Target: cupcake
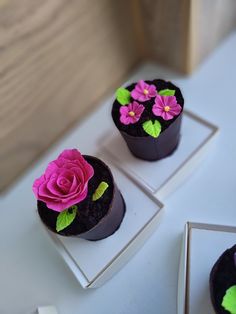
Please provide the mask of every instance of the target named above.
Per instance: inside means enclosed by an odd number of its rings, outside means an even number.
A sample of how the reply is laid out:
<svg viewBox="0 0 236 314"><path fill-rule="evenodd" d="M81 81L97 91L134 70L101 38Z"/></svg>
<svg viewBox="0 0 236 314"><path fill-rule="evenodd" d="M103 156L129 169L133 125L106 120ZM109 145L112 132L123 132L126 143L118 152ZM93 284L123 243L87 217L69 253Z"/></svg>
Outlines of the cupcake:
<svg viewBox="0 0 236 314"><path fill-rule="evenodd" d="M151 81L145 81L141 80L126 87L127 88L120 87L116 92L116 97L112 107L112 117L115 124L127 144L129 149L133 155L141 159L152 161L159 160L172 154L177 148L180 138L180 133L181 123L184 101L182 94L179 88L170 82L158 79Z"/></svg>
<svg viewBox="0 0 236 314"><path fill-rule="evenodd" d="M83 155L76 149L69 149L63 151L56 160L49 163L43 175L34 181L33 187L33 191L37 199L37 208L39 216L46 227L53 232L63 236L74 236L90 240L99 240L107 237L113 234L119 227L123 219L125 212L125 202L119 190L116 185L112 174L108 166L98 158L91 156Z"/></svg>
<svg viewBox="0 0 236 314"><path fill-rule="evenodd" d="M236 244L231 248L226 250L219 258L216 262L211 271L210 276L210 292L212 304L216 314L236 314Z"/></svg>

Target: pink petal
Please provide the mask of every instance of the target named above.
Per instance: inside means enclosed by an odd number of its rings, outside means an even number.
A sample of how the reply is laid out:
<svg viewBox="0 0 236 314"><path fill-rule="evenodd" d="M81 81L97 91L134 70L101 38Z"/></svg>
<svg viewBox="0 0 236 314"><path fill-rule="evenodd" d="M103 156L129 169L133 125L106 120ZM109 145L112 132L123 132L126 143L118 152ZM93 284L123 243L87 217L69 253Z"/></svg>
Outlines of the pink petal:
<svg viewBox="0 0 236 314"><path fill-rule="evenodd" d="M138 99L142 93L142 92L137 91L137 89L134 89L131 93L131 95L133 99L137 99L138 101Z"/></svg>
<svg viewBox="0 0 236 314"><path fill-rule="evenodd" d="M57 186L64 191L68 190L67 191L69 190L67 189L70 189L72 182L67 178L63 176L59 176L56 181Z"/></svg>
<svg viewBox="0 0 236 314"><path fill-rule="evenodd" d="M139 103L135 101L134 100L131 104L130 103L128 107L129 111L134 111L134 113L139 106Z"/></svg>
<svg viewBox="0 0 236 314"><path fill-rule="evenodd" d="M153 106L155 106L155 108L158 108L164 110L164 105L160 102L155 102Z"/></svg>
<svg viewBox="0 0 236 314"><path fill-rule="evenodd" d="M136 109L136 114L141 116L141 115L145 109L145 107L141 105Z"/></svg>
<svg viewBox="0 0 236 314"><path fill-rule="evenodd" d="M162 118L165 120L169 120L173 119L173 116L169 110L169 112L165 112L165 110L162 115Z"/></svg>
<svg viewBox="0 0 236 314"><path fill-rule="evenodd" d="M63 196L65 193L62 188L57 185L57 181L54 179L52 180L50 180L47 184L47 189L51 195L53 195L57 197L63 197Z"/></svg>
<svg viewBox="0 0 236 314"><path fill-rule="evenodd" d="M74 194L70 196L67 197L69 198L62 199L62 201L64 204L68 204L67 205L66 209L67 208L75 204L80 202L85 199L87 195L88 189L87 185L86 185L83 190L76 194Z"/></svg>
<svg viewBox="0 0 236 314"><path fill-rule="evenodd" d="M128 105L128 113L131 111L135 111L136 105L134 104L139 104L135 101L134 101Z"/></svg>
<svg viewBox="0 0 236 314"><path fill-rule="evenodd" d="M141 116L142 112L143 114L144 108L145 107L141 108L137 108L135 112L136 116L138 115Z"/></svg>
<svg viewBox="0 0 236 314"><path fill-rule="evenodd" d="M163 107L162 107L158 104L159 105L155 104L154 104L152 108L152 111L154 115L158 116L162 116L163 112L164 112Z"/></svg>
<svg viewBox="0 0 236 314"><path fill-rule="evenodd" d="M158 105L162 107L164 107L164 105L165 105L163 96L157 95L155 99L155 104Z"/></svg>
<svg viewBox="0 0 236 314"><path fill-rule="evenodd" d="M135 115L137 116L132 117L132 122L133 124L139 121L140 117L141 116Z"/></svg>
<svg viewBox="0 0 236 314"><path fill-rule="evenodd" d="M136 86L140 87L143 92L143 89L146 89L147 85L148 86L146 82L143 81L145 80L139 80Z"/></svg>
<svg viewBox="0 0 236 314"><path fill-rule="evenodd" d="M62 158L70 160L74 160L83 158L80 152L76 149L66 149L59 155L58 159Z"/></svg>
<svg viewBox="0 0 236 314"><path fill-rule="evenodd" d="M139 96L138 100L142 102L146 101L150 99L148 95L147 93L147 95L143 94Z"/></svg>
<svg viewBox="0 0 236 314"><path fill-rule="evenodd" d="M181 112L182 108L179 104L174 105L176 106L172 106L170 111L172 115L173 114L175 116L179 114Z"/></svg>
<svg viewBox="0 0 236 314"><path fill-rule="evenodd" d="M69 161L61 158L60 161L62 161L62 163L60 167L60 169L65 168L63 169L67 169L69 170L74 167L80 167L80 163L77 161Z"/></svg>
<svg viewBox="0 0 236 314"><path fill-rule="evenodd" d="M75 167L71 169L73 171L73 175L75 175L78 181L82 182L83 184L86 180L87 182L86 173L84 173L82 169L77 167Z"/></svg>
<svg viewBox="0 0 236 314"><path fill-rule="evenodd" d="M64 201L68 199L74 198L80 195L81 194L83 194L85 189L88 186L81 183L82 182L77 182L76 189L72 191L69 190L68 192L61 196L61 200Z"/></svg>
<svg viewBox="0 0 236 314"><path fill-rule="evenodd" d="M157 95L157 91L155 85L150 85L149 90L148 88L149 94L148 93L149 97L155 97Z"/></svg>
<svg viewBox="0 0 236 314"><path fill-rule="evenodd" d="M130 117L129 116L121 115L120 118L120 122L126 125L130 124Z"/></svg>
<svg viewBox="0 0 236 314"><path fill-rule="evenodd" d="M120 114L123 115L128 114L129 110L127 106L121 106L119 112L120 110Z"/></svg>
<svg viewBox="0 0 236 314"><path fill-rule="evenodd" d="M137 93L138 91L139 94L143 94L143 89L145 88L140 85L136 84L134 91L135 89Z"/></svg>
<svg viewBox="0 0 236 314"><path fill-rule="evenodd" d="M71 185L69 193L70 192L71 193L75 192L75 191L77 187L77 180L76 176L73 176L73 180Z"/></svg>
<svg viewBox="0 0 236 314"><path fill-rule="evenodd" d="M94 170L92 166L83 158L81 158L78 162L78 170L79 168L83 171L84 175L84 180L88 181L89 179L93 177L94 173Z"/></svg>
<svg viewBox="0 0 236 314"><path fill-rule="evenodd" d="M88 180L94 176L94 170L92 166L87 162L87 178Z"/></svg>
<svg viewBox="0 0 236 314"><path fill-rule="evenodd" d="M56 200L57 199L51 200L47 200L46 203L47 207L52 209L53 210L60 212L71 206L76 204L80 202L86 198L87 194L87 186L86 186L83 192L77 195L74 195L70 197L64 199Z"/></svg>
<svg viewBox="0 0 236 314"><path fill-rule="evenodd" d="M39 178L35 179L34 183L33 184L33 189L38 189L39 186L44 183L46 179L45 180L45 175L40 176Z"/></svg>
<svg viewBox="0 0 236 314"><path fill-rule="evenodd" d="M69 177L73 175L73 172L70 167L69 169L67 168L62 167L62 168L57 169L57 172L54 172L57 174L57 178L58 176L62 176Z"/></svg>
<svg viewBox="0 0 236 314"><path fill-rule="evenodd" d="M48 200L58 199L55 195L50 192L47 187L47 183L42 184L39 188L38 193L38 199L43 201L46 202Z"/></svg>
<svg viewBox="0 0 236 314"><path fill-rule="evenodd" d="M164 101L165 105L172 107L177 104L177 101L175 96L162 96Z"/></svg>
<svg viewBox="0 0 236 314"><path fill-rule="evenodd" d="M47 207L55 211L60 212L64 211L67 208L65 204L64 204L59 200L51 200L46 202Z"/></svg>
<svg viewBox="0 0 236 314"><path fill-rule="evenodd" d="M54 161L53 161L49 163L45 171L45 177L48 178L52 175L51 174L55 173L55 171L59 168L56 162Z"/></svg>

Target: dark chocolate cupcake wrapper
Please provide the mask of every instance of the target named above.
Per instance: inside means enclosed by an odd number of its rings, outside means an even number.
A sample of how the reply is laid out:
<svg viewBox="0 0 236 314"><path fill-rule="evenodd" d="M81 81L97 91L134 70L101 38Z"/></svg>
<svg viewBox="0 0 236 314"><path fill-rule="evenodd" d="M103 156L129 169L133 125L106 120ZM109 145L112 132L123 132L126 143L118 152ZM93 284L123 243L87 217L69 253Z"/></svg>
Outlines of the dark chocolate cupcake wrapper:
<svg viewBox="0 0 236 314"><path fill-rule="evenodd" d="M112 203L108 212L94 227L86 232L79 234L77 237L89 240L93 240L94 241L103 239L108 237L111 235L119 228L125 214L125 203L123 198L122 195L118 189L116 185L114 185L114 194L113 198Z"/></svg>
<svg viewBox="0 0 236 314"><path fill-rule="evenodd" d="M158 138L154 138L150 136L144 137L140 137L132 136L124 132L120 132L126 143L129 149L134 156L141 159L149 161L156 161L161 159L170 155L174 152L178 145L180 138L180 133L182 117L182 112L175 121L166 129L161 133Z"/></svg>

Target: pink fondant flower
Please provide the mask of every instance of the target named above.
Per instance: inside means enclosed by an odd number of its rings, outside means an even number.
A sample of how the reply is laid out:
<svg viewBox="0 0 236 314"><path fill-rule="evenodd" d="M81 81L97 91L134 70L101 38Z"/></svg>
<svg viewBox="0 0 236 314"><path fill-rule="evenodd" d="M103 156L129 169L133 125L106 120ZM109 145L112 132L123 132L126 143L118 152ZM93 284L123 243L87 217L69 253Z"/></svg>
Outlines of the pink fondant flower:
<svg viewBox="0 0 236 314"><path fill-rule="evenodd" d="M126 125L136 123L140 118L145 108L144 106L135 101L126 106L121 106L120 109L120 114L121 114L120 118L120 122Z"/></svg>
<svg viewBox="0 0 236 314"><path fill-rule="evenodd" d="M63 211L71 206L80 202L86 198L88 190L88 182L94 173L93 167L86 161L78 150L74 149L63 151L56 160L49 163L44 174L39 178L34 181L33 187L33 191L37 199L46 203L47 207L58 212Z"/></svg>
<svg viewBox="0 0 236 314"><path fill-rule="evenodd" d="M171 120L172 118L180 113L182 109L182 107L178 104L175 96L163 96L157 95L156 100L155 98L155 103L152 108L153 115L160 116L165 120Z"/></svg>
<svg viewBox="0 0 236 314"><path fill-rule="evenodd" d="M152 97L156 97L157 93L157 91L155 85L150 85L148 84L142 80L140 80L136 85L134 89L133 91L132 89L131 95L134 99L142 102L146 101L152 98Z"/></svg>

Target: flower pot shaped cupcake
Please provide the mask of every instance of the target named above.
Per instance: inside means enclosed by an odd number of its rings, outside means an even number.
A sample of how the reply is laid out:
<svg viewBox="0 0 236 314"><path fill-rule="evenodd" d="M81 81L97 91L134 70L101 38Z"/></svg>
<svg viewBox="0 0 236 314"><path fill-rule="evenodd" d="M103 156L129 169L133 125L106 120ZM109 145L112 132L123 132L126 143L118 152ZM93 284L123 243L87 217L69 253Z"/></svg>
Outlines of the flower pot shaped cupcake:
<svg viewBox="0 0 236 314"><path fill-rule="evenodd" d="M212 304L216 314L236 314L236 244L231 248L226 250L219 258L216 262L211 271L210 276L210 292Z"/></svg>
<svg viewBox="0 0 236 314"><path fill-rule="evenodd" d="M125 88L121 87L116 92L116 98L113 104L112 111L113 121L126 142L129 149L133 155L141 159L152 161L161 159L173 153L177 147L180 139L180 133L182 114L184 104L184 100L182 95L180 89L171 83L158 79L151 81L145 81L141 80L138 82L130 85Z"/></svg>
<svg viewBox="0 0 236 314"><path fill-rule="evenodd" d="M34 181L33 187L33 191L37 199L37 207L39 215L42 221L51 231L64 236L77 236L89 240L99 240L107 237L111 235L119 228L125 213L125 203L123 198L115 183L111 172L107 165L97 158L85 155L83 157L80 152L74 148L70 150L64 150L57 159L49 163L43 175Z"/></svg>

